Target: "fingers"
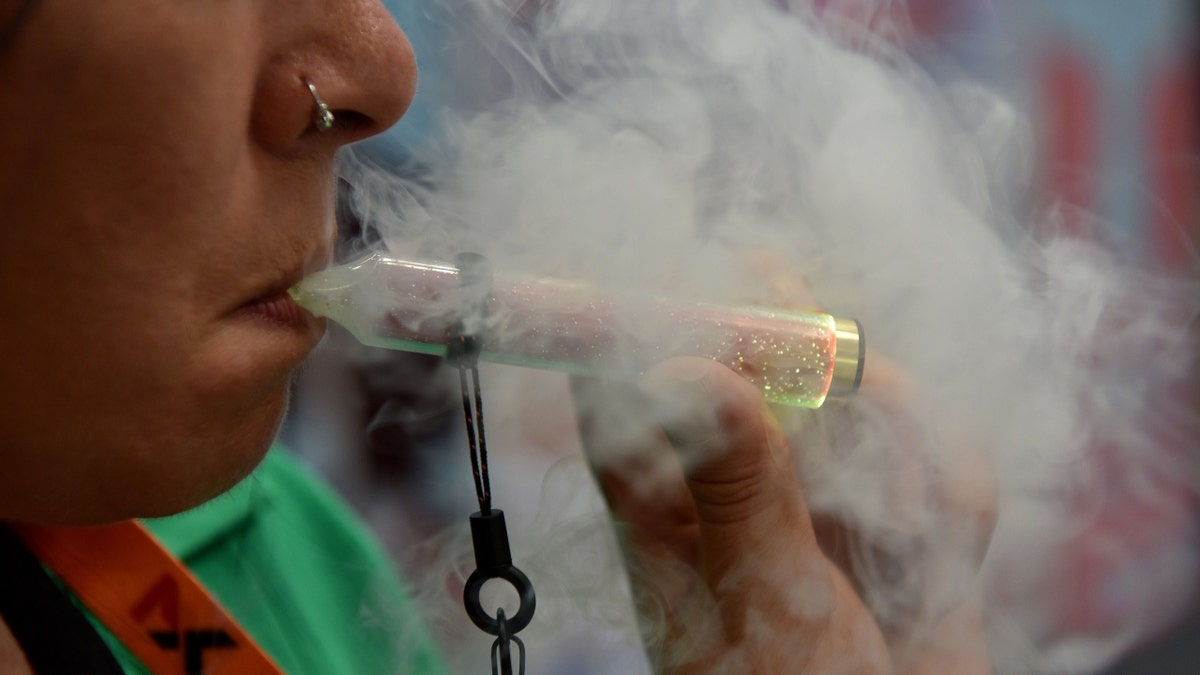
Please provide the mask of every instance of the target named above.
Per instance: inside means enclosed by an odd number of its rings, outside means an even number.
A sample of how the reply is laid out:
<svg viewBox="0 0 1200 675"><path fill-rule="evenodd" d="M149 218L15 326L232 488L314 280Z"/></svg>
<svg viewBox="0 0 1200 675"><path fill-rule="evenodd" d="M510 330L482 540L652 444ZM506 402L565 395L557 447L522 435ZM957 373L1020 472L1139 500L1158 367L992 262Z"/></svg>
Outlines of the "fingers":
<svg viewBox="0 0 1200 675"><path fill-rule="evenodd" d="M786 440L757 390L731 371L708 360L687 358L665 362L646 376L635 389L580 380L574 384L581 436L603 491L617 517L664 542L701 532L700 547L694 551L677 549L681 555L703 563L715 579L732 563L731 551L741 556L778 551L781 539L815 549L815 537L798 487Z"/></svg>
<svg viewBox="0 0 1200 675"><path fill-rule="evenodd" d="M762 305L784 309L825 311L813 294L806 278L797 272L797 268L777 252L768 250L754 250L744 256L745 267L753 277L762 281L764 297L757 299Z"/></svg>
<svg viewBox="0 0 1200 675"><path fill-rule="evenodd" d="M581 439L588 460L613 517L616 534L622 546L643 641L656 672L666 672L693 659L692 643L712 641L711 636L719 631L715 603L707 592L695 592L705 587L696 570L698 558L698 528L695 511L681 469L665 433L649 414L645 397L634 384L606 382L587 378L572 378L572 389Z"/></svg>
<svg viewBox="0 0 1200 675"><path fill-rule="evenodd" d="M919 389L905 373L879 354L871 354L859 396L845 408L832 408L823 415L825 439L806 437L793 441L807 447L800 460L822 547L847 575L885 629L894 647L910 648L930 635L945 615L959 607L972 594L975 577L985 553L995 519L995 489L986 459L974 444L953 434L921 403Z"/></svg>
<svg viewBox="0 0 1200 675"><path fill-rule="evenodd" d="M782 672L789 659L812 659L817 643L828 642L835 611L859 604L843 597L819 548L782 432L756 389L729 370L700 359L680 359L663 363L639 384L651 415L664 431L683 467L684 481L695 508L697 573L704 588L715 600L714 608L720 632L707 648L719 645L718 654L703 654L701 661L716 658L739 659L738 663L754 663L761 672ZM676 618L682 623L691 623L695 617Z"/></svg>
<svg viewBox="0 0 1200 675"><path fill-rule="evenodd" d="M807 672L827 672L818 664L883 663L882 637L852 589L820 552L784 437L757 390L729 370L703 359L676 359L660 365L632 389L577 381L575 388L583 441L615 516L626 524L621 528L634 568L631 573L641 618L649 621L653 638L647 645L658 670L677 672L801 672L801 665L812 666Z"/></svg>
<svg viewBox="0 0 1200 675"><path fill-rule="evenodd" d="M635 387L575 382L580 428L585 447L625 539L640 617L653 629L649 647L659 670L687 672L729 657L762 666L767 673L790 669L800 662L844 666L847 653L872 664L886 664L885 636L899 665L921 671L931 664L964 663L986 666L986 652L956 634L979 635L978 625L964 621L962 610L994 521L994 490L970 445L943 439L922 412L916 389L901 370L875 355L858 402L821 416L840 420L825 455L806 440L799 447L807 487L802 490L784 435L757 390L731 371L702 359L676 359L658 366ZM820 544L806 497L816 497ZM873 618L862 602L866 598L876 614Z"/></svg>
<svg viewBox="0 0 1200 675"><path fill-rule="evenodd" d="M688 495L681 468L662 429L648 413L645 397L634 385L583 378L573 378L572 389L581 439L589 462L611 511L620 524L632 526L622 528L622 535L644 539L646 547L652 543L670 547L675 556L690 563L695 561L694 545L696 520L695 509Z"/></svg>
<svg viewBox="0 0 1200 675"><path fill-rule="evenodd" d="M894 651L893 659L896 672L906 675L937 675L945 673L953 673L965 675L986 675L992 672L982 611L978 599L973 599L958 607L943 618L928 639L903 652Z"/></svg>
<svg viewBox="0 0 1200 675"><path fill-rule="evenodd" d="M742 558L759 555L778 557L783 540L788 547L815 547L815 537L795 475L785 438L757 390L731 371L703 359L675 359L655 368L640 384L646 410L670 442L682 466L701 536L699 554L711 582L716 582Z"/></svg>
<svg viewBox="0 0 1200 675"><path fill-rule="evenodd" d="M904 514L911 531L908 538L921 558L897 561L901 564L924 570L923 582L917 585L923 619L933 623L966 600L988 547L995 522L997 496L993 471L978 444L943 425L921 404L917 387L906 374L888 360L876 356L876 370L869 380L864 378L862 401L881 415L893 441L888 448L894 475L903 474L913 477L909 482L897 480L891 496L897 513ZM915 616L902 617L901 622L914 626Z"/></svg>

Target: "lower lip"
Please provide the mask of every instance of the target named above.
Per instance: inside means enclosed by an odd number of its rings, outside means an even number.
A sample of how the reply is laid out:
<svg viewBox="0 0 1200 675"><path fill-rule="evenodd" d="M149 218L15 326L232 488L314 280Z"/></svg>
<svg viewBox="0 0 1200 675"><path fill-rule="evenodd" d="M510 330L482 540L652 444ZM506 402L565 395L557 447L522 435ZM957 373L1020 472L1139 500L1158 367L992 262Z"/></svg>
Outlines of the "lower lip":
<svg viewBox="0 0 1200 675"><path fill-rule="evenodd" d="M286 293L280 293L275 295L257 299L248 303L240 308L238 314L249 316L262 320L283 328L301 330L311 328L318 320L302 308Z"/></svg>

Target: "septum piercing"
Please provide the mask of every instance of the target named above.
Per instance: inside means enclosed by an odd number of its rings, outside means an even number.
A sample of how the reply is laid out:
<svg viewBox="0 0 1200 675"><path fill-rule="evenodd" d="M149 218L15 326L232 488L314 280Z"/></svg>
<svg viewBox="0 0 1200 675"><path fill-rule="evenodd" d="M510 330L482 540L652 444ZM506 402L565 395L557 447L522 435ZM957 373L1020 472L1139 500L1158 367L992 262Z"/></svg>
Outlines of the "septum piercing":
<svg viewBox="0 0 1200 675"><path fill-rule="evenodd" d="M321 131L326 131L333 127L335 120L334 115L327 104L322 100L318 94L314 85L310 81L304 80L306 85L316 104L317 108L314 118L317 128Z"/></svg>

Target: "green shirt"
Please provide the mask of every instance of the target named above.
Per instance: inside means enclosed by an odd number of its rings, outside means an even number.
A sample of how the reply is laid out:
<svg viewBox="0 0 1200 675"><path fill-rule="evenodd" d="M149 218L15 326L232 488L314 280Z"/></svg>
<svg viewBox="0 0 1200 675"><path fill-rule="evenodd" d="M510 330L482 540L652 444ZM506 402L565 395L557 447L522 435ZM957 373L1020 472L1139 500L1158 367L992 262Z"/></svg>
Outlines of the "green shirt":
<svg viewBox="0 0 1200 675"><path fill-rule="evenodd" d="M270 452L260 468L233 490L187 513L145 523L199 578L227 610L287 673L331 675L384 675L392 673L445 673L445 668L387 558L348 507L327 488L319 484L281 450ZM91 619L128 673L150 672L93 617Z"/></svg>

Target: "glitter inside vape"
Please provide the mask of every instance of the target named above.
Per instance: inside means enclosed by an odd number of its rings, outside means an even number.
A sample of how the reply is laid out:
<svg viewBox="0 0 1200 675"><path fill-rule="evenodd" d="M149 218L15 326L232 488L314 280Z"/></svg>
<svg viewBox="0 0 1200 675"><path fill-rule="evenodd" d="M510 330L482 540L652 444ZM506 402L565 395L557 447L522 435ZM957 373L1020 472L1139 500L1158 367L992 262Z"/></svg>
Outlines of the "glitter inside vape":
<svg viewBox="0 0 1200 675"><path fill-rule="evenodd" d="M678 355L710 358L735 370L762 389L771 402L817 408L830 396L848 395L856 389L862 373L862 339L859 324L825 314L724 306L647 297L611 296L577 282L543 279L518 279L497 275L493 280L486 321L481 358L498 363L606 377L636 377L655 364ZM378 253L360 262L333 268L310 276L290 291L297 302L318 316L326 316L347 328L366 345L444 356L448 331L459 320L463 297L456 266L399 259Z"/></svg>

